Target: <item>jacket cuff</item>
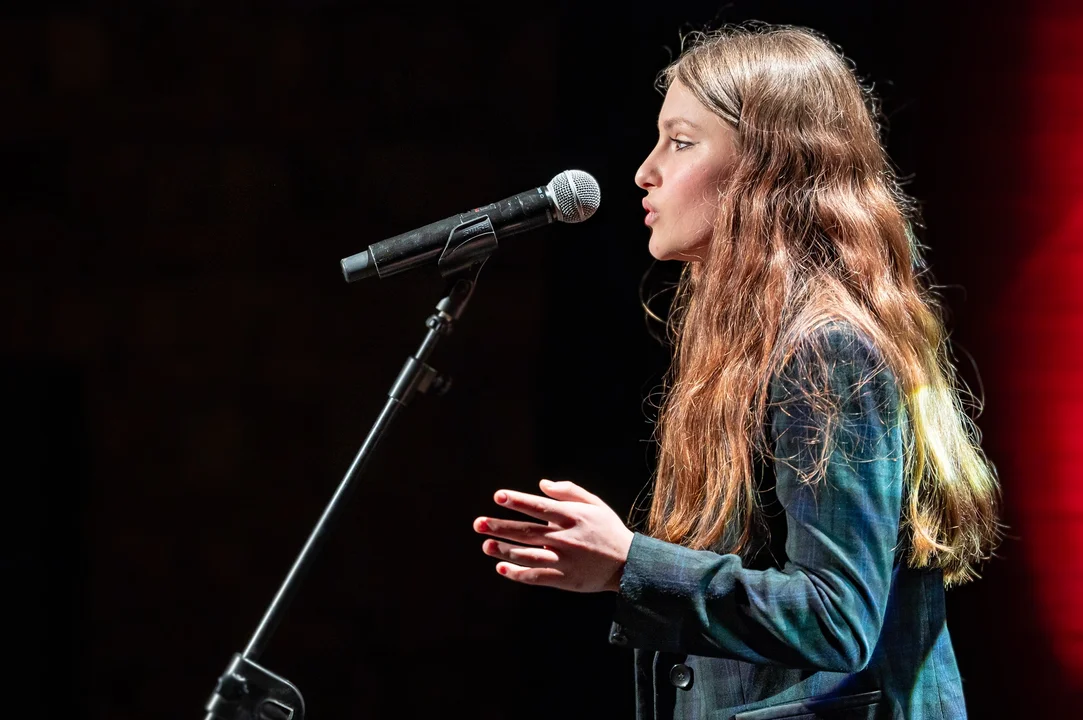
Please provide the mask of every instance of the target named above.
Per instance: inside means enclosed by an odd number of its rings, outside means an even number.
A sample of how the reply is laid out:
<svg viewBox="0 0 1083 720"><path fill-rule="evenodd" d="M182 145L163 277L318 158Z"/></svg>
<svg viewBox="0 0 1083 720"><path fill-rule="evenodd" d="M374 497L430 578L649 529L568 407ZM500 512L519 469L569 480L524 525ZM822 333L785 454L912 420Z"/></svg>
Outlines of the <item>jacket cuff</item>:
<svg viewBox="0 0 1083 720"><path fill-rule="evenodd" d="M663 579L672 573L674 568L679 568L687 564L686 554L695 552L686 548L635 532L621 579L617 596L615 614L609 637L610 643L618 646L649 647L664 651L669 650L676 651L680 645L681 629L677 614L670 607L680 594L677 586L668 589Z"/></svg>

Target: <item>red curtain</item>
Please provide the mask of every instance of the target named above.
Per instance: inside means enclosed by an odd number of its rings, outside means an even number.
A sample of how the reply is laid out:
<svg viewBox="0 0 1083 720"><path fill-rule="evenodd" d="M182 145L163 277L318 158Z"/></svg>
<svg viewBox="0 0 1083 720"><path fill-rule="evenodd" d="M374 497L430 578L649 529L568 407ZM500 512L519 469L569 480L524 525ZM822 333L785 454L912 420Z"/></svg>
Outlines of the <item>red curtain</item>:
<svg viewBox="0 0 1083 720"><path fill-rule="evenodd" d="M1020 7L1029 16L1019 30L1026 49L1021 81L1013 84L1022 90L1022 98L1005 89L1004 104L1022 102L1023 130L1018 147L990 147L990 153L1022 153L1024 171L1018 185L1016 216L1022 261L1004 290L999 319L1005 329L1004 381L1010 393L1010 409L1000 435L1014 440L1000 451L1007 499L1020 526L1013 529L1025 551L1028 580L1036 597L1038 621L1061 675L1062 690L1073 694L1083 689L1083 2L1060 0Z"/></svg>

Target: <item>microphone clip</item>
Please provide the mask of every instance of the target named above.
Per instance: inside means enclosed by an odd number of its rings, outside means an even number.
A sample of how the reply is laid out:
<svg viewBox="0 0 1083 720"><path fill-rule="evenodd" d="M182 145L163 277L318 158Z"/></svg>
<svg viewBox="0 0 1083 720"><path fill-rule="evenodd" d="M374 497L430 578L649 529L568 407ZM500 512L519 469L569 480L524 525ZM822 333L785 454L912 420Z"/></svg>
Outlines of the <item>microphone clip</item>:
<svg viewBox="0 0 1083 720"><path fill-rule="evenodd" d="M482 215L456 226L450 233L446 244L437 263L440 274L446 278L453 276L475 264L483 264L498 246L495 230L488 215Z"/></svg>

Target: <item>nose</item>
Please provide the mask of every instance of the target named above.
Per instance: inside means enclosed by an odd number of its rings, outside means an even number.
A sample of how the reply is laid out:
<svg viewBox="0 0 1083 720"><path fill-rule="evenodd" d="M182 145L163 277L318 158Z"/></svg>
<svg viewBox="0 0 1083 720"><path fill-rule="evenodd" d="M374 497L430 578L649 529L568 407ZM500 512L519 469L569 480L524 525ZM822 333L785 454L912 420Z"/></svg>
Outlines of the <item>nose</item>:
<svg viewBox="0 0 1083 720"><path fill-rule="evenodd" d="M638 187L645 190L649 190L656 187L659 183L660 179L657 168L653 160L653 151L643 162L636 172L635 177L635 182Z"/></svg>

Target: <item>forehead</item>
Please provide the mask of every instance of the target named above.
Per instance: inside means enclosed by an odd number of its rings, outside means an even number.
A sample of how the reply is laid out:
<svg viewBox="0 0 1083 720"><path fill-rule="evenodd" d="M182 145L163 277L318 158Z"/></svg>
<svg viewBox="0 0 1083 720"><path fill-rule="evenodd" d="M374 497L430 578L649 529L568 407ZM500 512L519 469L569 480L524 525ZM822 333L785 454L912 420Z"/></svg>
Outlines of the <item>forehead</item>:
<svg viewBox="0 0 1083 720"><path fill-rule="evenodd" d="M669 86L659 115L658 122L659 128L666 129L681 125L690 126L694 129L709 130L723 125L722 120L701 103L692 92L679 81L675 81Z"/></svg>
<svg viewBox="0 0 1083 720"><path fill-rule="evenodd" d="M658 115L658 131L673 132L681 130L689 130L704 133L708 135L725 135L732 131L727 122L711 111L680 81L675 80L666 92L666 98Z"/></svg>
<svg viewBox="0 0 1083 720"><path fill-rule="evenodd" d="M691 90L686 87L682 82L676 80L670 84L666 92L663 107L678 107L689 108L693 106L697 106L705 112L707 111L699 101Z"/></svg>

